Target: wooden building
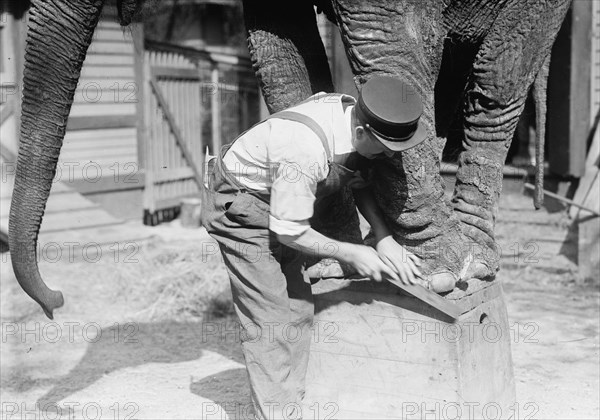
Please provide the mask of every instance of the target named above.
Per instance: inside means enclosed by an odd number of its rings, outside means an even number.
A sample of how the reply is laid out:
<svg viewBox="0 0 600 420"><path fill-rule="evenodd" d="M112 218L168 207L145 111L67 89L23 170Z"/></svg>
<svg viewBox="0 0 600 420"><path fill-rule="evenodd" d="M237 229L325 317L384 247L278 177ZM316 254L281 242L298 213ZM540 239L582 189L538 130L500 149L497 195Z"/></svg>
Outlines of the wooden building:
<svg viewBox="0 0 600 420"><path fill-rule="evenodd" d="M112 223L128 219L144 219L152 225L178 206L182 197L198 195L203 152L207 146L213 153L223 144L266 114L249 61L239 26L241 9L239 0L188 0L160 2L162 9L150 19L129 29L119 27L114 6L106 6L84 65L72 110L47 214L42 229L60 229L74 225ZM600 9L596 2L575 1L554 49L549 95L548 156L549 171L560 176L582 177L586 152L591 141L588 137L600 102L600 60L598 56ZM0 12L0 140L2 164L2 188L0 206L0 231L6 232L14 163L17 151L21 79L28 1L3 3ZM326 22L323 15L319 15L319 25L329 56L336 90L357 95L337 28ZM59 190L68 195L59 201Z"/></svg>
<svg viewBox="0 0 600 420"><path fill-rule="evenodd" d="M154 224L174 214L182 198L198 195L205 147L213 153L222 145L259 119L259 93L249 60L241 50L209 43L184 46L156 41L156 37L145 37L143 23L123 30L118 23L115 6L107 5L104 11L86 58L75 97L42 231L116 223L128 219L144 219L147 223ZM6 234L15 158L18 148L18 120L20 113L20 86L28 7L2 4L0 33L2 45L0 59L2 72L0 80L1 104L2 185L0 219L1 231ZM194 3L216 3L209 1L199 1Z"/></svg>

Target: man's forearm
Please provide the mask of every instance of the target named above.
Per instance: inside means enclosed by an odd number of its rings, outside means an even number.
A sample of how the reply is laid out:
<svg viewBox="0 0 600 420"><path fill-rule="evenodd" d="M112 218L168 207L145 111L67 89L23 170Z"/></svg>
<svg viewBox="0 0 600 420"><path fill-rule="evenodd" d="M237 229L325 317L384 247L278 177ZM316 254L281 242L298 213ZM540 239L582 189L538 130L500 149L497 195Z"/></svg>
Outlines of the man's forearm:
<svg viewBox="0 0 600 420"><path fill-rule="evenodd" d="M305 254L314 256L320 258L333 258L345 263L351 262L355 245L350 243L342 242L329 238L313 229L310 228L298 237L294 238L278 235L278 240L285 245L297 250Z"/></svg>
<svg viewBox="0 0 600 420"><path fill-rule="evenodd" d="M360 212L371 226L377 242L391 234L385 222L384 216L376 201L374 196L370 188L363 188L359 189L352 189L356 204Z"/></svg>

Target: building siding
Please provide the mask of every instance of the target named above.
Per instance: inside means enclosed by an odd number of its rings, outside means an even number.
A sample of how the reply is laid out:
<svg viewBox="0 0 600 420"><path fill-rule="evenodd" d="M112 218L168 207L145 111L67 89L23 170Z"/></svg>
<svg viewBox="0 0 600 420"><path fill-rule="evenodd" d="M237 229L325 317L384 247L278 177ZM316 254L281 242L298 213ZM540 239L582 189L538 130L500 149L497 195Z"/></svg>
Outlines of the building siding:
<svg viewBox="0 0 600 420"><path fill-rule="evenodd" d="M132 35L118 25L115 7L106 7L97 29L82 69L81 76L75 96L69 119L69 128L65 137L59 165L61 169L68 171L70 178L76 181L91 177L95 178L97 172L102 178L122 175L138 169L137 123L138 89L135 72L136 50Z"/></svg>

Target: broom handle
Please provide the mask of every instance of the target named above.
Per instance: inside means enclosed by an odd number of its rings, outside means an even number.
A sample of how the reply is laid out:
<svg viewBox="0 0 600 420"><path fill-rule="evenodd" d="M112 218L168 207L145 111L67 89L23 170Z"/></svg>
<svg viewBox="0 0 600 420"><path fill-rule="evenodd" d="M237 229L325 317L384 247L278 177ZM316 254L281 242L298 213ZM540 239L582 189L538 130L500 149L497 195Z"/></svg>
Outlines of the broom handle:
<svg viewBox="0 0 600 420"><path fill-rule="evenodd" d="M585 206L579 204L569 199L556 194L544 189L542 189L543 194L547 196L551 197L563 202L568 203L568 204L579 208L589 212L596 216L600 216L600 213ZM524 186L526 189L535 190L535 186L529 183L525 183Z"/></svg>

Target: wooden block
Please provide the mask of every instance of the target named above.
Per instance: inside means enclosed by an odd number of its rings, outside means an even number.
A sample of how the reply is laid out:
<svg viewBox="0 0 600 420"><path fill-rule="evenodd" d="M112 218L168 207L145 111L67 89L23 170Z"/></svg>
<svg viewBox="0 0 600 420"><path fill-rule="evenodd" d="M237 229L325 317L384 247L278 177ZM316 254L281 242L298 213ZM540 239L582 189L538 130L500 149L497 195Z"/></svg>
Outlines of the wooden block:
<svg viewBox="0 0 600 420"><path fill-rule="evenodd" d="M198 198L185 198L181 200L181 211L180 215L181 223L182 227L193 228L197 228L201 227L201 200Z"/></svg>
<svg viewBox="0 0 600 420"><path fill-rule="evenodd" d="M307 376L307 391L305 406L309 416L315 416L310 410L319 410L320 418L343 419L406 418L510 418L515 400L515 389L507 317L501 285L495 282L470 281L464 290L456 291L444 298L460 309L461 315L456 320L387 283L377 283L369 281L327 280L314 285L316 320Z"/></svg>

